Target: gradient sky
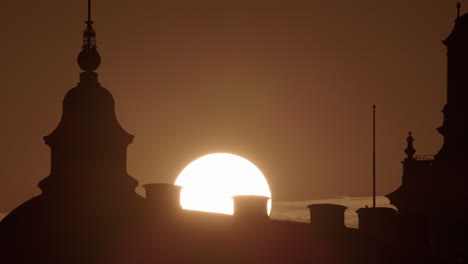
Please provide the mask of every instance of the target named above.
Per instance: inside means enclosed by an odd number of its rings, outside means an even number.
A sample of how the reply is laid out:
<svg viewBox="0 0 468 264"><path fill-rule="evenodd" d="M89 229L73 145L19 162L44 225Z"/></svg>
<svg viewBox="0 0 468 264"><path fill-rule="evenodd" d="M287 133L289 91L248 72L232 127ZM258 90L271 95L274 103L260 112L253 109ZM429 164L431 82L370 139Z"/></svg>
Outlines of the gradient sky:
<svg viewBox="0 0 468 264"><path fill-rule="evenodd" d="M367 196L371 194L372 104L377 104L377 195L384 195L398 187L401 181L401 161L404 157L405 139L409 130L414 131L416 154L436 154L443 140L435 128L442 124L441 110L445 102L446 65L445 48L441 42L451 32L456 14L455 1L389 0L332 1L304 0L275 1L253 0L165 0L93 0L93 11L99 51L103 60L98 72L101 84L113 93L120 124L136 138L128 150L128 172L142 184L154 182L173 182L181 170L197 157L214 152L228 152L245 157L258 166L267 177L274 200L303 200L342 196ZM81 46L86 10L86 0L25 0L3 2L1 54L0 77L3 82L0 109L2 147L0 186L0 212L6 212L40 192L36 184L49 174L50 151L41 138L55 129L61 117L61 104L65 93L77 84L79 73L76 58Z"/></svg>

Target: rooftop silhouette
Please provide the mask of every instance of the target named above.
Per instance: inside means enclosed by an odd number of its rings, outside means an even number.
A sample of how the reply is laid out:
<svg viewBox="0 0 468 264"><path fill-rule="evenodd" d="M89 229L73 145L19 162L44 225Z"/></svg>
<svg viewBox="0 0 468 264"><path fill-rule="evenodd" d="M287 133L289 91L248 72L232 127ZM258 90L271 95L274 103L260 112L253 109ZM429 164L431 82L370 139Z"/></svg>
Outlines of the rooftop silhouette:
<svg viewBox="0 0 468 264"><path fill-rule="evenodd" d="M468 183L468 109L465 105L468 100L468 28L468 13L460 17L460 4L457 5L458 13L453 31L444 42L448 50L448 63L447 102L443 109L444 123L438 130L444 138L444 145L433 158L419 158L413 145L414 139L411 131L407 138L406 157L403 162L402 186L387 196L398 209L375 207L359 209L359 229L347 228L344 224L345 206L329 204L310 204L310 224L269 219L267 212L268 196L240 195L233 197L235 211L233 216L187 210L180 208L180 186L164 183L145 183L146 199L134 192L139 183L126 172L127 148L134 138L121 127L116 116L112 94L99 83L97 71L101 61L91 15L91 1L88 0L88 18L84 32L82 49L78 56L78 63L82 71L77 86L68 91L63 101L63 115L56 129L43 139L51 150L51 174L39 182L41 194L21 204L0 222L0 260L8 263L422 263L467 263L468 232L466 228L468 195L465 189Z"/></svg>

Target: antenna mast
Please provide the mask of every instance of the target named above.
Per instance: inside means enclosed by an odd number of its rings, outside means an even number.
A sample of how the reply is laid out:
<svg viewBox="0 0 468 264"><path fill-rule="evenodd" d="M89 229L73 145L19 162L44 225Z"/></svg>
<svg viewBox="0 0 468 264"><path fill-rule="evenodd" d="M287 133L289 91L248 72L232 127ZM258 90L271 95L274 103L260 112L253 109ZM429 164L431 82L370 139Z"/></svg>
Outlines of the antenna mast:
<svg viewBox="0 0 468 264"><path fill-rule="evenodd" d="M375 122L376 110L376 105L373 105L373 208L377 207L376 206L376 139L375 126L376 120Z"/></svg>

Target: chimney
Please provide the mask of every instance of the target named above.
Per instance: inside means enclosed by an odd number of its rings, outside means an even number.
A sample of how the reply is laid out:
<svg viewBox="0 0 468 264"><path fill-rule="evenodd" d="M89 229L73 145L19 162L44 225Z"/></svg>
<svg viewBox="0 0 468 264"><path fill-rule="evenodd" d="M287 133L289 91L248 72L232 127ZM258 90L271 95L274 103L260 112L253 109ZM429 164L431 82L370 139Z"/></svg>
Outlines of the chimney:
<svg viewBox="0 0 468 264"><path fill-rule="evenodd" d="M395 231L397 226L397 211L392 208L381 207L371 208L373 207L367 208L361 208L356 211L358 215L359 219L359 231L372 235L377 235L382 234L391 233Z"/></svg>
<svg viewBox="0 0 468 264"><path fill-rule="evenodd" d="M310 213L310 223L313 228L317 230L326 231L341 231L345 229L344 218L344 213L347 207L341 205L331 204L312 204L308 206Z"/></svg>
<svg viewBox="0 0 468 264"><path fill-rule="evenodd" d="M144 186L146 193L146 198L148 206L156 213L165 213L165 214L177 212L181 210L180 199L180 192L183 187L176 185L168 183L152 183L150 184L145 184Z"/></svg>
<svg viewBox="0 0 468 264"><path fill-rule="evenodd" d="M255 221L260 220L269 220L268 214L268 210L267 205L270 198L266 196L254 195L237 195L232 197L234 204L234 216L236 219L243 220Z"/></svg>

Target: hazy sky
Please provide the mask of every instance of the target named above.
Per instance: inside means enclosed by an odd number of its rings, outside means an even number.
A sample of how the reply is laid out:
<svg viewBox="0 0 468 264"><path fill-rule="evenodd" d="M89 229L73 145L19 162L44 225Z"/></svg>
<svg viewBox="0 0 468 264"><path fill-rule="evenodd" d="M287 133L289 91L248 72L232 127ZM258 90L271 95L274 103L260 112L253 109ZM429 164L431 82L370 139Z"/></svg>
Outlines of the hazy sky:
<svg viewBox="0 0 468 264"><path fill-rule="evenodd" d="M113 93L120 124L136 138L128 150L128 172L142 184L153 182L173 182L181 170L191 161L202 155L214 152L228 152L243 156L258 166L266 174L274 200L302 200L342 196L367 196L371 194L372 104L377 104L377 174L377 193L383 196L398 187L401 181L401 161L404 157L405 139L409 130L414 131L416 154L436 154L443 140L435 128L442 124L441 110L445 102L446 63L445 48L441 42L451 32L456 14L455 1L389 0L334 1L302 0L275 1L255 0L219 0L215 1L171 0L93 0L93 11L99 51L103 61L98 71L101 84ZM77 84L79 73L76 58L81 46L86 10L86 0L51 1L20 0L3 3L1 53L0 77L3 82L0 109L2 147L0 182L0 211L8 211L40 192L36 184L49 174L50 151L41 138L55 129L61 117L61 105L65 93Z"/></svg>

